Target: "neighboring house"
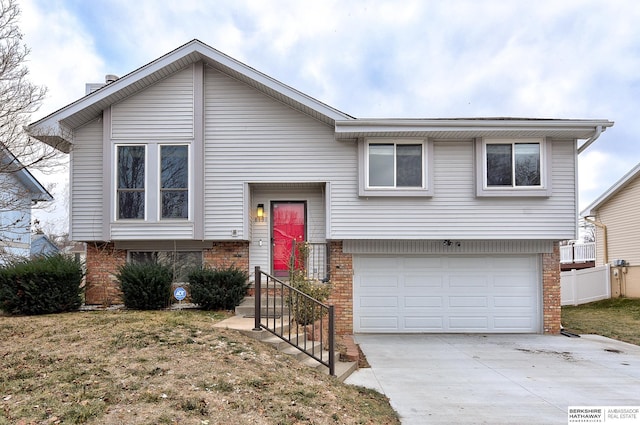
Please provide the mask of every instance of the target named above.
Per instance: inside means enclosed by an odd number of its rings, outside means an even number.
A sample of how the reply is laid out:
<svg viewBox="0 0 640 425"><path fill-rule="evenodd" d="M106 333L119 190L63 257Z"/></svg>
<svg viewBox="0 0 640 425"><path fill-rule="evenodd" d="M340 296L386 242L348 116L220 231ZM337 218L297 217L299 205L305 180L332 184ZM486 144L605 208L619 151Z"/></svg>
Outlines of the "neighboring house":
<svg viewBox="0 0 640 425"><path fill-rule="evenodd" d="M58 254L60 250L57 245L50 240L45 234L39 232L31 235L31 244L30 255L31 257L46 256Z"/></svg>
<svg viewBox="0 0 640 425"><path fill-rule="evenodd" d="M596 228L596 265L611 264L611 292L613 296L619 296L640 297L640 248L638 244L640 237L640 228L638 224L637 213L640 208L640 164L638 164L590 205L581 212L581 216L595 224Z"/></svg>
<svg viewBox="0 0 640 425"><path fill-rule="evenodd" d="M31 251L31 214L32 206L41 201L51 201L53 198L41 184L20 162L4 145L0 145L0 265L18 258L29 258Z"/></svg>
<svg viewBox="0 0 640 425"><path fill-rule="evenodd" d="M71 153L70 231L72 240L87 242L87 303L99 303L120 296L112 273L124 262L154 259L221 266L234 264L253 273L255 265L274 275L285 275L293 239L327 247L328 257L319 256L313 272L331 279L338 332L560 332L559 241L577 238L576 156L613 123L606 120L572 120L501 118L447 119L356 119L194 40L30 125L33 136Z"/></svg>

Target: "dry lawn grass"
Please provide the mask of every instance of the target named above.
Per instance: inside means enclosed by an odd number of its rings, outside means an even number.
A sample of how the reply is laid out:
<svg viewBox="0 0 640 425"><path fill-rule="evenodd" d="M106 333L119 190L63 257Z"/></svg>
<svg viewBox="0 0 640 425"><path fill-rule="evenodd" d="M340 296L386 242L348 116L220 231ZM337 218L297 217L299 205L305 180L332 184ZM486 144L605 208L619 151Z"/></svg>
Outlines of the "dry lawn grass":
<svg viewBox="0 0 640 425"><path fill-rule="evenodd" d="M562 306L562 324L569 331L580 334L596 334L634 344L640 346L640 299L634 298L613 298L575 306Z"/></svg>
<svg viewBox="0 0 640 425"><path fill-rule="evenodd" d="M0 424L198 424L400 424L386 397L374 391L344 384L303 366L269 347L233 331L212 328L214 323L224 318L224 314L198 311L162 311L158 312L100 311L29 317L0 316Z"/></svg>

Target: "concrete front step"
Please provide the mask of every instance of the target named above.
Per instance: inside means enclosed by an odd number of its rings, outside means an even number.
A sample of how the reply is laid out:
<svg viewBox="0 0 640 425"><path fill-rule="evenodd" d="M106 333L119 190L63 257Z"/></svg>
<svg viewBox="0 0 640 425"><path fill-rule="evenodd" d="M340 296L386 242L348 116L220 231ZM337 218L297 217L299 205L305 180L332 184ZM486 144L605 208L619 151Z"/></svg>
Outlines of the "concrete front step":
<svg viewBox="0 0 640 425"><path fill-rule="evenodd" d="M323 373L328 374L330 370L321 363L305 354L300 351L271 333L263 329L258 331L253 330L254 326L254 319L240 316L233 316L215 324L214 327L217 327L237 330L246 335L257 340L270 344L279 351L292 356L305 365L314 368ZM345 362L339 361L340 355L336 352L335 357L336 361L334 366L336 378L340 381L344 381L349 376L357 369L357 362L353 361L349 362ZM319 357L321 347L319 343L313 342ZM303 341L304 335L301 334L295 338ZM328 353L325 351L322 358L328 359ZM283 322L288 324L288 319ZM310 352L311 346L308 347Z"/></svg>
<svg viewBox="0 0 640 425"><path fill-rule="evenodd" d="M280 316L287 307L281 297L275 297L273 296L268 298L263 297L261 301L261 315L267 317ZM246 317L253 316L255 315L255 297L251 296L247 296L235 309L236 315L242 315Z"/></svg>

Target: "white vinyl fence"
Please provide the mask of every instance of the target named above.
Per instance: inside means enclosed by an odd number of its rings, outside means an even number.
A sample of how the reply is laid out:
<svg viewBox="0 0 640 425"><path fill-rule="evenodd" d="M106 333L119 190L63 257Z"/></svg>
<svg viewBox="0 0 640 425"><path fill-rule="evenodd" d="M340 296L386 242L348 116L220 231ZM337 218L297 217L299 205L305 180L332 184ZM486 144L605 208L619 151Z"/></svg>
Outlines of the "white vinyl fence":
<svg viewBox="0 0 640 425"><path fill-rule="evenodd" d="M561 272L561 305L578 305L611 297L610 280L610 264L586 269Z"/></svg>

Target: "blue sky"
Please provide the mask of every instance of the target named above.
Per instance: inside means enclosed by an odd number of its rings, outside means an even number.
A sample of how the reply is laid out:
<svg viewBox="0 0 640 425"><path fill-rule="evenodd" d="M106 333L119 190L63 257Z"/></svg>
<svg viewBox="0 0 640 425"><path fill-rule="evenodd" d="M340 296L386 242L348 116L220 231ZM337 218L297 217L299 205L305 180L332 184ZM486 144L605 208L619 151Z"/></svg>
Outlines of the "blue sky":
<svg viewBox="0 0 640 425"><path fill-rule="evenodd" d="M475 117L588 118L608 119L616 122L579 159L580 206L584 208L640 161L640 3L635 0L538 0L533 2L521 0L298 1L110 0L19 0L22 10L21 27L31 51L29 65L32 82L48 86L50 96L33 119L41 117L83 96L85 82L102 82L105 74L123 75L196 38L274 78L355 117L412 117L424 118ZM57 212L42 217L44 221L66 209L64 200L65 180L61 177L54 194L59 199Z"/></svg>

